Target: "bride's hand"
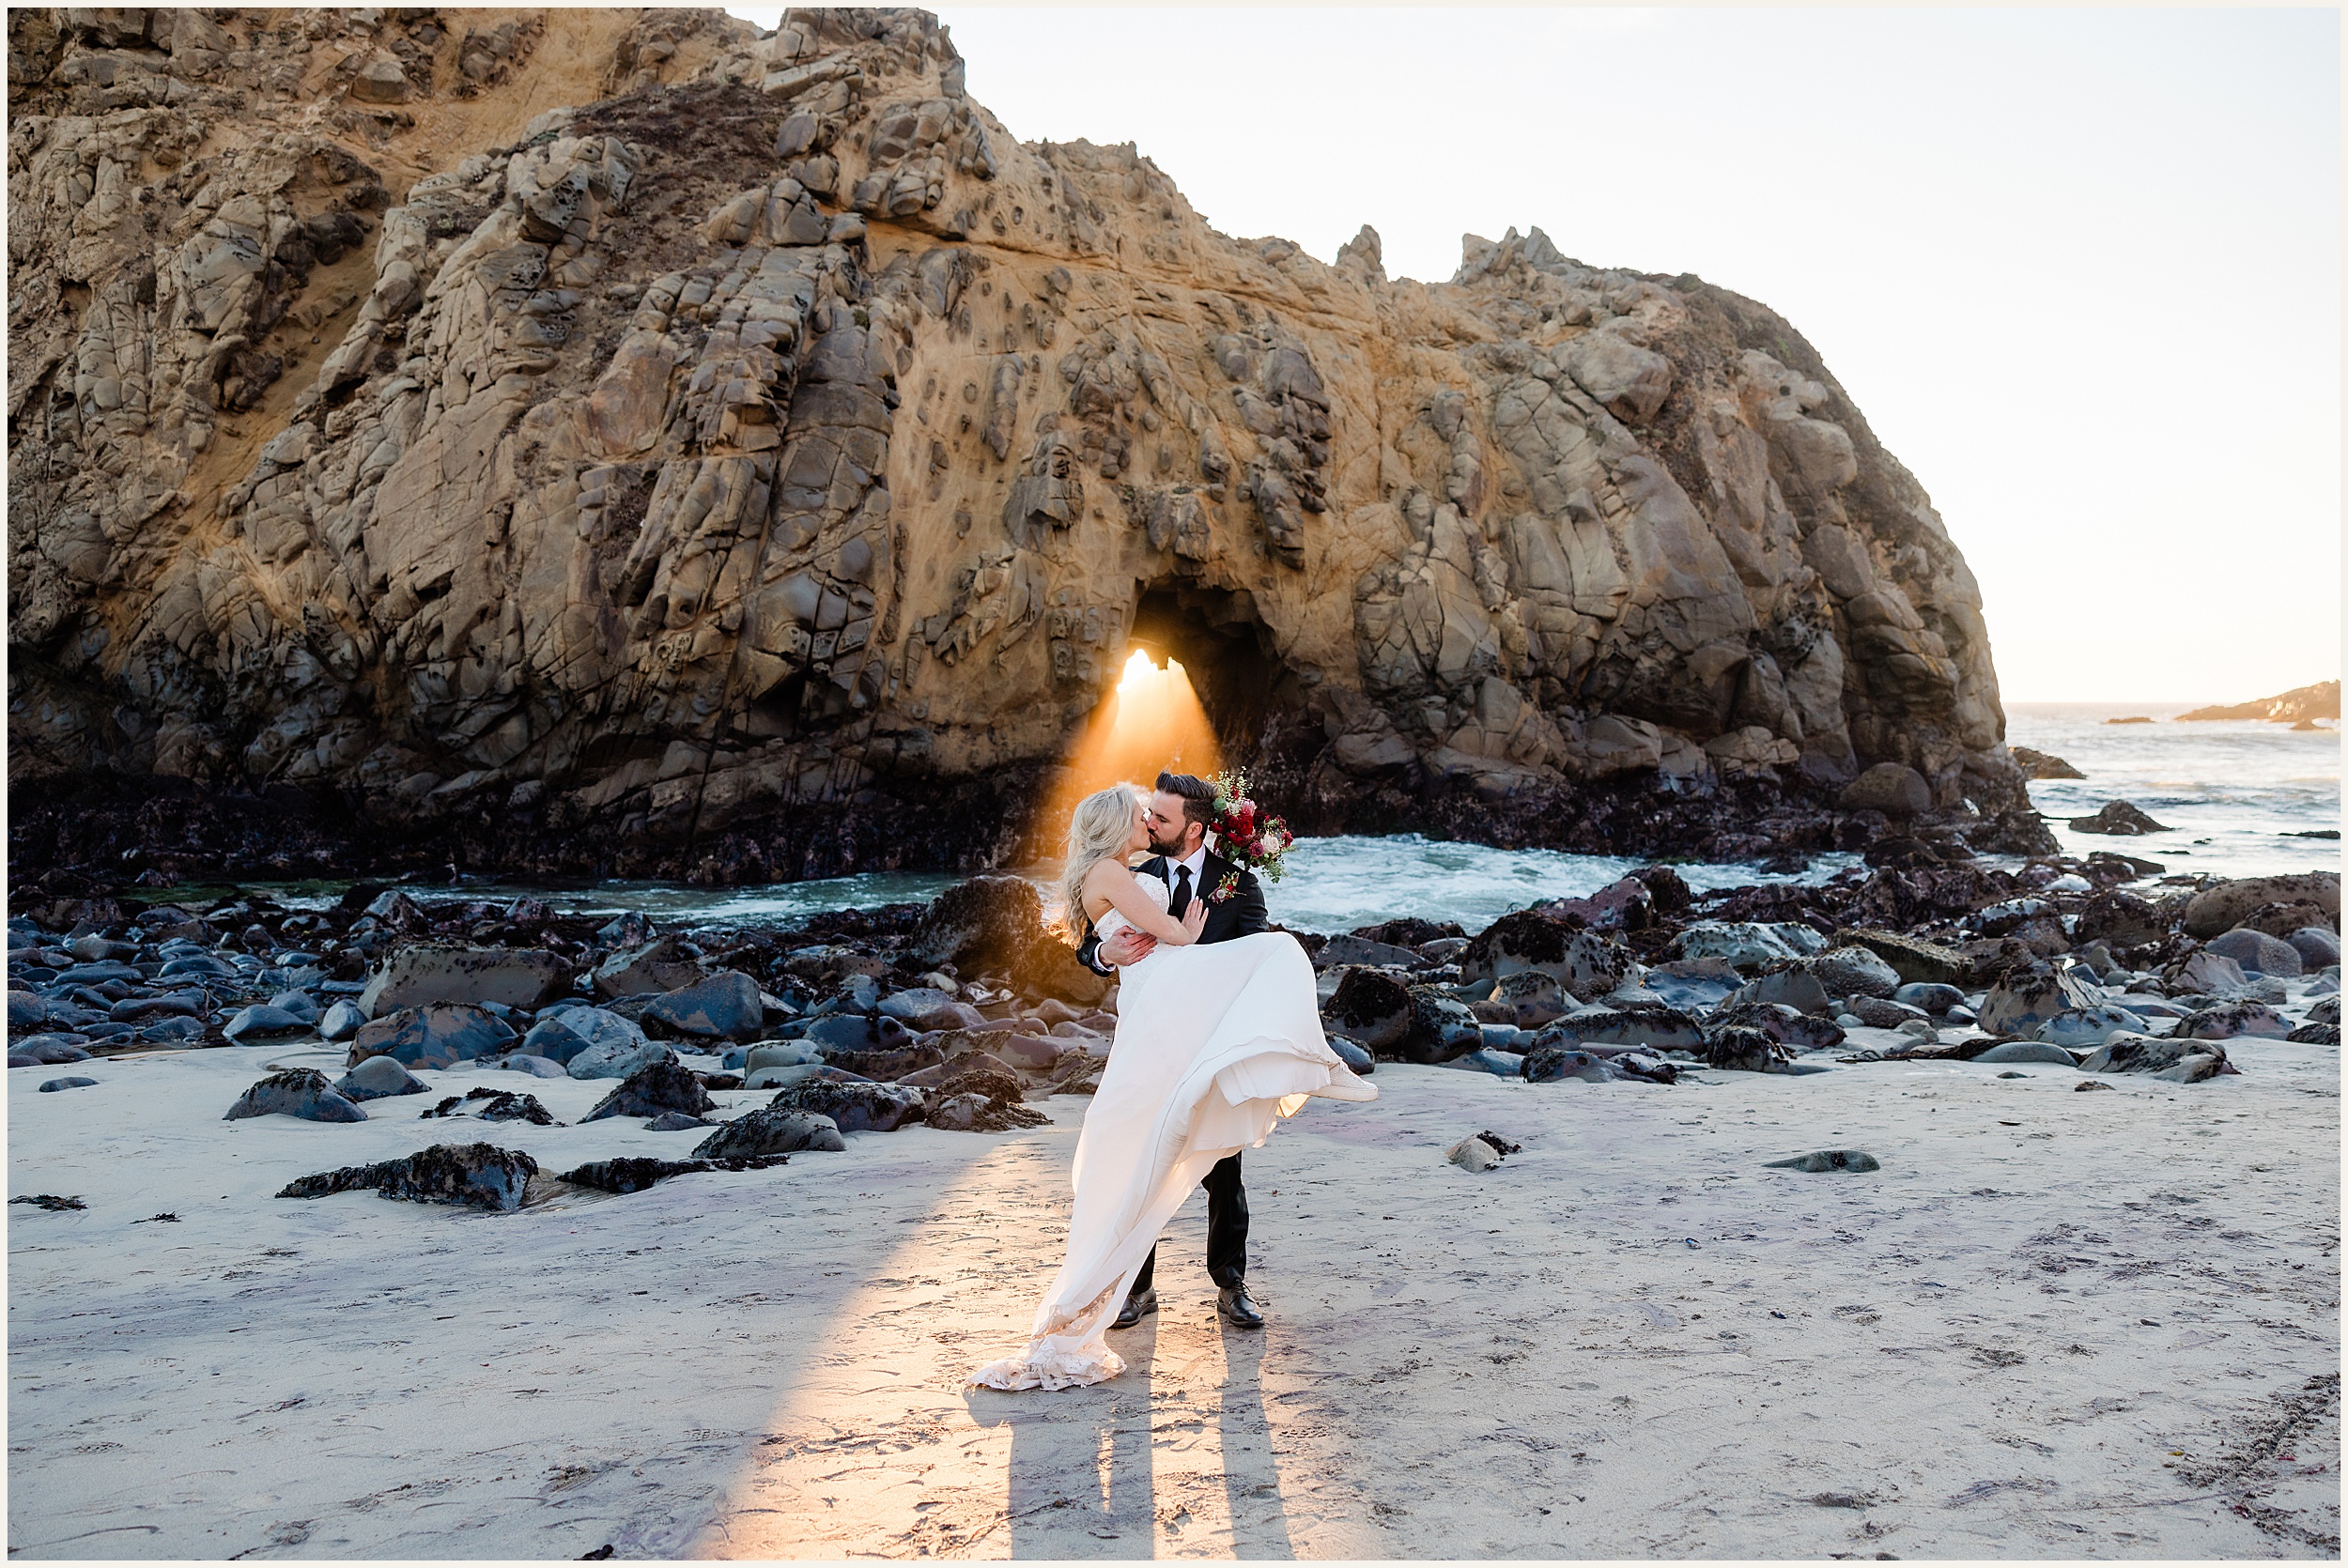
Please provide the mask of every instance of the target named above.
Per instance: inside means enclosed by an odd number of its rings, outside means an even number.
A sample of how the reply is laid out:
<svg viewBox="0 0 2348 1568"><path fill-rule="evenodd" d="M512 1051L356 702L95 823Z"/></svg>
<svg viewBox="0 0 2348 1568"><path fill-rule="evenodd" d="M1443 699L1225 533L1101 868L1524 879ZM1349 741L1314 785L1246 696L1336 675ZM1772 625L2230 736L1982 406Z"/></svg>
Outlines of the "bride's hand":
<svg viewBox="0 0 2348 1568"><path fill-rule="evenodd" d="M1181 923L1195 943L1202 932L1208 912L1205 899L1193 899L1181 918Z"/></svg>

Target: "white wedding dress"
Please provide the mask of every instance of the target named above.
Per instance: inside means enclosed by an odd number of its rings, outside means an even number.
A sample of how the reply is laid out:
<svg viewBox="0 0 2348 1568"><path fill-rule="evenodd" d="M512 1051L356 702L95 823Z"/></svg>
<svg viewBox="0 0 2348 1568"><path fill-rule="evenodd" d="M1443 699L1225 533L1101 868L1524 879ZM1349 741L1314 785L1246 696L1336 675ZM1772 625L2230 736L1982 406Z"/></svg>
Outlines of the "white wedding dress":
<svg viewBox="0 0 2348 1568"><path fill-rule="evenodd" d="M1071 1174L1074 1195L1065 1260L1046 1289L1026 1351L972 1372L966 1386L1054 1390L1099 1382L1118 1376L1125 1366L1104 1335L1163 1228L1213 1165L1229 1154L1264 1144L1274 1125L1314 1096L1360 1101L1377 1099L1378 1089L1354 1075L1328 1046L1319 1017L1314 974L1303 948L1285 932L1262 932L1212 945L1165 945L1121 971L1115 1038L1080 1135ZM1163 910L1170 896L1164 881L1141 876L1140 885ZM1112 910L1098 924L1104 941L1130 923Z"/></svg>

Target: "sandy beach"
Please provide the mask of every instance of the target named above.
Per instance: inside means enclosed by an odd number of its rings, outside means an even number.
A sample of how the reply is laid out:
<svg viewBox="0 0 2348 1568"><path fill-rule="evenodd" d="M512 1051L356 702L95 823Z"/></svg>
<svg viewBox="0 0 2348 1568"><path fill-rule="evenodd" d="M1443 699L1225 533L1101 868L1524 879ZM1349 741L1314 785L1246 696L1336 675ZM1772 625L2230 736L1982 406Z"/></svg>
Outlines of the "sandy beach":
<svg viewBox="0 0 2348 1568"><path fill-rule="evenodd" d="M40 1070L10 1074L11 1194L78 1194L85 1211L9 1207L9 1550L14 1557L571 1558L610 1544L620 1557L2336 1556L2339 1522L2339 1064L2332 1047L2232 1041L2243 1075L2188 1086L2040 1068L1883 1062L1812 1076L1693 1071L1677 1085L1524 1084L1446 1068L1380 1067L1376 1105L1310 1107L1247 1161L1261 1335L1222 1330L1202 1268L1203 1201L1186 1207L1161 1253L1162 1314L1121 1338L1130 1370L1109 1385L1057 1394L964 1393L961 1374L1016 1345L1059 1244L1068 1161L1087 1100L1051 1099L1052 1126L998 1137L910 1128L765 1172L685 1176L622 1198L575 1191L505 1216L343 1195L308 1203L270 1195L295 1176L480 1134L548 1166L627 1152L682 1156L684 1139L617 1120L564 1128L411 1121L425 1097L374 1102L363 1125L217 1118L268 1064L332 1066L340 1052L229 1049L84 1063L99 1087L39 1096ZM427 1075L440 1094L480 1083L530 1090L569 1120L610 1085L456 1070ZM1488 1128L1524 1148L1482 1176L1444 1163L1444 1146ZM1879 1173L1804 1175L1762 1162L1837 1146L1877 1155Z"/></svg>

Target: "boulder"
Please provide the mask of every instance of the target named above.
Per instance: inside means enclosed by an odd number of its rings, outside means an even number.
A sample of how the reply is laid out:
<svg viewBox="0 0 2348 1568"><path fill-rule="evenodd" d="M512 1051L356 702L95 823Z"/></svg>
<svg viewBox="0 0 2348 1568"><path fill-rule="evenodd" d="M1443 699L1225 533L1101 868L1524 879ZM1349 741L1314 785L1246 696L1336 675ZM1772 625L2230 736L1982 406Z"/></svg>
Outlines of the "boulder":
<svg viewBox="0 0 2348 1568"><path fill-rule="evenodd" d="M1902 985L1893 994L1892 1001L1916 1007L1929 1015L1937 1017L1944 1015L1952 1008L1964 1006L1964 994L1954 984L1928 981L1913 981Z"/></svg>
<svg viewBox="0 0 2348 1568"><path fill-rule="evenodd" d="M1816 1014L1828 1011L1831 1000L1826 985L1814 974L1798 962L1768 970L1734 992L1723 1006L1732 1007L1751 1003L1782 1005L1800 1013Z"/></svg>
<svg viewBox="0 0 2348 1568"><path fill-rule="evenodd" d="M1547 1083L1572 1080L1595 1084L1618 1082L1623 1075L1611 1065L1608 1059L1568 1045L1538 1044L1519 1058L1518 1074L1530 1083Z"/></svg>
<svg viewBox="0 0 2348 1568"><path fill-rule="evenodd" d="M847 1147L840 1129L826 1115L766 1106L718 1128L691 1150L695 1160L716 1160L795 1153L803 1150L839 1152Z"/></svg>
<svg viewBox="0 0 2348 1568"><path fill-rule="evenodd" d="M539 1173L535 1161L526 1153L477 1143L466 1145L438 1145L401 1159L340 1169L298 1179L276 1193L281 1198L315 1199L344 1191L374 1190L386 1198L514 1211L520 1207L528 1180Z"/></svg>
<svg viewBox="0 0 2348 1568"><path fill-rule="evenodd" d="M514 1053L543 1059L564 1066L590 1048L594 1040L566 1025L561 1014L539 1018L522 1037ZM624 1025L627 1021L606 1014Z"/></svg>
<svg viewBox="0 0 2348 1568"><path fill-rule="evenodd" d="M91 1053L68 1040L65 1037L54 1035L38 1035L8 1043L8 1063L9 1067L60 1065L90 1059Z"/></svg>
<svg viewBox="0 0 2348 1568"><path fill-rule="evenodd" d="M1663 1003L1618 1003L1583 1008L1561 1020L1548 1034L1587 1044L1609 1044L1661 1051L1697 1049L1704 1044L1704 1032L1693 1018Z"/></svg>
<svg viewBox="0 0 2348 1568"><path fill-rule="evenodd" d="M670 936L613 954L595 968L592 978L596 994L608 999L655 992L668 992L691 986L705 976L701 964L684 953L676 939Z"/></svg>
<svg viewBox="0 0 2348 1568"><path fill-rule="evenodd" d="M1865 946L1840 946L1803 961L1803 966L1824 985L1831 997L1865 996L1890 999L1901 984L1902 977L1891 964Z"/></svg>
<svg viewBox="0 0 2348 1568"><path fill-rule="evenodd" d="M1801 1052L1825 1050L1844 1043L1846 1035L1841 1024L1821 1015L1806 1014L1788 1005L1758 1002L1750 1002L1722 1007L1703 1022L1707 1040L1726 1028L1757 1028L1780 1042Z"/></svg>
<svg viewBox="0 0 2348 1568"><path fill-rule="evenodd" d="M1490 1001L1475 1006L1479 1017L1489 1017L1530 1029L1551 1022L1581 1005L1552 976L1538 970L1524 970L1500 979Z"/></svg>
<svg viewBox="0 0 2348 1568"><path fill-rule="evenodd" d="M2070 820L2068 824L2074 832L2118 836L2138 836L2173 830L2125 800L2114 800L2108 803L2093 815Z"/></svg>
<svg viewBox="0 0 2348 1568"><path fill-rule="evenodd" d="M1502 978L1520 971L1536 970L1551 975L1576 996L1598 997L1639 977L1641 970L1624 947L1595 932L1575 928L1555 917L1527 909L1504 915L1471 941L1459 959L1463 982Z"/></svg>
<svg viewBox="0 0 2348 1568"><path fill-rule="evenodd" d="M632 1042L617 1037L593 1044L565 1064L566 1074L575 1080L628 1079L657 1065L676 1062L673 1053L661 1042L640 1038Z"/></svg>
<svg viewBox="0 0 2348 1568"><path fill-rule="evenodd" d="M2236 921L2236 929L2244 928L2288 939L2298 930L2313 928L2335 935L2331 915L2319 904L2303 899L2262 904Z"/></svg>
<svg viewBox="0 0 2348 1568"><path fill-rule="evenodd" d="M1328 938L1312 959L1315 969L1325 969L1338 965L1386 966L1415 968L1424 961L1420 953L1410 947L1374 941L1352 935L1340 935Z"/></svg>
<svg viewBox="0 0 2348 1568"><path fill-rule="evenodd" d="M241 1008L222 1030L225 1037L239 1043L276 1039L315 1032L312 1021L281 1007L268 1004L254 1004Z"/></svg>
<svg viewBox="0 0 2348 1568"><path fill-rule="evenodd" d="M670 1034L705 1038L751 1038L763 1029L763 1011L759 989L752 977L729 969L664 993L643 1008L641 1022Z"/></svg>
<svg viewBox="0 0 2348 1568"><path fill-rule="evenodd" d="M1806 926L1706 920L1691 924L1674 937L1669 949L1682 960L1717 959L1746 974L1756 973L1771 965L1824 950L1825 939Z"/></svg>
<svg viewBox="0 0 2348 1568"><path fill-rule="evenodd" d="M366 1023L352 1038L347 1062L353 1068L371 1056L389 1055L407 1067L444 1068L483 1056L502 1053L517 1036L512 1026L477 1006L436 1004L404 1008Z"/></svg>
<svg viewBox="0 0 2348 1568"><path fill-rule="evenodd" d="M396 948L370 979L357 1005L371 1020L406 1007L433 1004L496 1004L533 1011L558 996L567 983L568 972L561 960L546 949L487 947L418 943Z"/></svg>
<svg viewBox="0 0 2348 1568"><path fill-rule="evenodd" d="M698 1077L673 1061L656 1063L631 1075L604 1097L581 1120L587 1122L617 1116L656 1117L672 1111L697 1117L717 1108Z"/></svg>
<svg viewBox="0 0 2348 1568"><path fill-rule="evenodd" d="M409 1073L405 1066L391 1055L371 1056L351 1068L334 1085L336 1091L353 1103L381 1098L426 1093L428 1086Z"/></svg>
<svg viewBox="0 0 2348 1568"><path fill-rule="evenodd" d="M2321 969L2340 963L2340 943L2339 934L2325 927L2309 926L2294 930L2286 939L2299 955L2304 972Z"/></svg>
<svg viewBox="0 0 2348 1568"><path fill-rule="evenodd" d="M2094 1007L2102 1003L2101 990L2088 983L2074 966L2058 967L2041 961L2009 972L1990 989L1979 1012L1980 1028L1992 1034L2031 1037L2045 1022L2066 1010Z"/></svg>
<svg viewBox="0 0 2348 1568"><path fill-rule="evenodd" d="M2245 1037L2279 1039L2289 1035L2292 1023L2273 1008L2260 1002L2235 1001L2198 1010L2178 1021L2168 1038L2185 1039L2220 1040Z"/></svg>
<svg viewBox="0 0 2348 1568"><path fill-rule="evenodd" d="M2304 902L2319 908L2337 930L2340 913L2340 875L2336 872L2311 872L2234 880L2210 885L2192 897L2185 910L2184 926L2186 934L2203 941L2233 928L2265 904Z"/></svg>
<svg viewBox="0 0 2348 1568"><path fill-rule="evenodd" d="M2217 1076L2237 1073L2221 1044L2212 1041L2123 1033L2112 1037L2078 1064L2082 1071L2100 1074L2131 1074L2186 1084L2201 1082Z"/></svg>
<svg viewBox="0 0 2348 1568"><path fill-rule="evenodd" d="M922 1022L934 1016L953 1016L950 1010L957 1007L955 999L942 990L927 987L916 987L888 994L879 1001L877 1010L881 1016L896 1019L917 1028L928 1027ZM942 1025L948 1027L965 1026L958 1022Z"/></svg>
<svg viewBox="0 0 2348 1568"><path fill-rule="evenodd" d="M2038 1040L2010 1040L1992 1046L1971 1059L1977 1063L1995 1064L2039 1064L2075 1068L2079 1058L2057 1044Z"/></svg>
<svg viewBox="0 0 2348 1568"><path fill-rule="evenodd" d="M2250 981L2234 961L2214 952L2203 950L2193 952L2181 961L2165 966L2160 973L2163 986L2172 995L2200 995L2232 996L2248 989Z"/></svg>
<svg viewBox="0 0 2348 1568"><path fill-rule="evenodd" d="M1785 1047L1769 1033L1754 1028L1734 1026L1715 1030L1705 1043L1706 1065L1717 1069L1761 1072L1784 1071L1792 1060Z"/></svg>
<svg viewBox="0 0 2348 1568"><path fill-rule="evenodd" d="M1897 1029L1904 1024L1918 1022L1929 1022L1929 1015L1923 1009L1895 1000L1859 994L1847 1000L1848 1010L1863 1025L1874 1028Z"/></svg>
<svg viewBox="0 0 2348 1568"><path fill-rule="evenodd" d="M1701 1012L1721 1005L1743 984L1745 977L1725 960L1715 958L1682 959L1648 968L1644 985L1669 1004L1687 1011Z"/></svg>
<svg viewBox="0 0 2348 1568"><path fill-rule="evenodd" d="M2039 1024L2034 1035L2038 1040L2073 1050L2090 1050L2103 1043L2113 1034L2123 1032L2144 1032L2147 1026L2143 1018L2123 1007L2101 1003L2092 1007L2065 1009L2053 1015Z"/></svg>
<svg viewBox="0 0 2348 1568"><path fill-rule="evenodd" d="M1438 1063L1483 1047L1481 1023L1468 1007L1436 986L1410 987L1411 1024L1402 1040L1387 1053L1407 1062Z"/></svg>
<svg viewBox="0 0 2348 1568"><path fill-rule="evenodd" d="M1875 810L1894 821L1904 821L1931 809L1932 792L1928 781L1916 770L1899 762L1884 761L1868 768L1842 791L1837 802L1846 811Z"/></svg>
<svg viewBox="0 0 2348 1568"><path fill-rule="evenodd" d="M327 1008L317 1023L317 1033L328 1041L340 1042L351 1039L368 1020L365 1011L354 1002L342 998Z"/></svg>
<svg viewBox="0 0 2348 1568"><path fill-rule="evenodd" d="M2233 961L2245 974L2271 975L2288 978L2298 977L2304 970L2301 957L2295 945L2278 937L2250 929L2239 927L2209 939L2204 945L2204 950Z"/></svg>
<svg viewBox="0 0 2348 1568"><path fill-rule="evenodd" d="M1944 945L1891 931L1861 928L1837 932L1836 942L1840 946L1861 948L1875 955L1893 972L1898 981L1909 984L1932 984L1954 987L1970 977L1970 963L1960 952Z"/></svg>
<svg viewBox="0 0 2348 1568"><path fill-rule="evenodd" d="M922 1095L878 1084L835 1082L812 1078L781 1089L768 1104L771 1109L827 1116L841 1131L888 1131L923 1118Z"/></svg>
<svg viewBox="0 0 2348 1568"><path fill-rule="evenodd" d="M324 1122L355 1122L368 1119L364 1110L336 1090L321 1072L307 1068L277 1072L252 1084L226 1114L224 1119L240 1119L276 1114Z"/></svg>
<svg viewBox="0 0 2348 1568"><path fill-rule="evenodd" d="M1413 1014L1410 988L1397 977L1375 970L1354 969L1348 972L1322 1011L1330 1028L1353 1039L1373 1054L1397 1050L1410 1031Z"/></svg>
<svg viewBox="0 0 2348 1568"><path fill-rule="evenodd" d="M913 961L925 969L950 962L965 974L986 969L1015 970L1025 964L1032 948L1050 939L1044 926L1042 897L1034 884L1019 876L982 875L948 887L929 904L907 946Z"/></svg>

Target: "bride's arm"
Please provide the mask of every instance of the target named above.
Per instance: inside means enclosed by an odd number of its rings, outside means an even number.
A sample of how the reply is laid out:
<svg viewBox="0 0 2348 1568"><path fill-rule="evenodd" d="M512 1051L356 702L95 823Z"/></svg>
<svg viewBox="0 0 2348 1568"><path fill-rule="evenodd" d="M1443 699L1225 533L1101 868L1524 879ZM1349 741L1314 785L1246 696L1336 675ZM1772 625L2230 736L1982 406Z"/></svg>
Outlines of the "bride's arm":
<svg viewBox="0 0 2348 1568"><path fill-rule="evenodd" d="M1158 906L1141 888L1136 876L1128 869L1113 861L1104 861L1093 869L1085 879L1085 893L1104 899L1133 925L1167 945L1186 945L1195 942L1204 918L1178 920ZM1204 899L1193 900L1193 911L1203 910Z"/></svg>

